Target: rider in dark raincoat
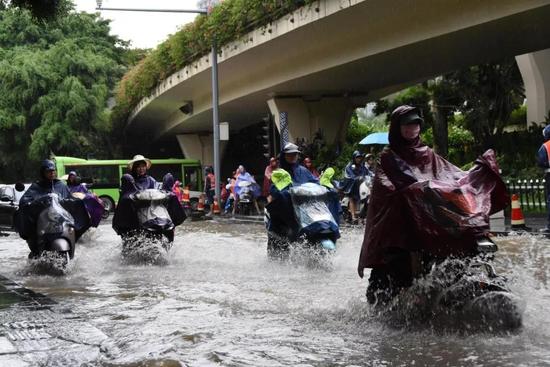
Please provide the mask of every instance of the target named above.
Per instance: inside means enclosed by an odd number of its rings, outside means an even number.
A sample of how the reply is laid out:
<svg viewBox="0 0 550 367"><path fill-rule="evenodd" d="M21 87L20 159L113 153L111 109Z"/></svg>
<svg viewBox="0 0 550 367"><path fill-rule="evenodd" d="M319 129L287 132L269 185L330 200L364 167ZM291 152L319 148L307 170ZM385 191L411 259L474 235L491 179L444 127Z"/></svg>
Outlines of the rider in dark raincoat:
<svg viewBox="0 0 550 367"><path fill-rule="evenodd" d="M71 194L66 184L57 178L57 172L54 161L49 160L45 160L41 162L40 171L40 179L33 183L20 199L19 205L24 206L32 202L37 198L50 193L56 193L59 197L60 200L69 198Z"/></svg>
<svg viewBox="0 0 550 367"><path fill-rule="evenodd" d="M417 270L425 256L443 259L450 256L459 256L473 253L477 239L487 234L490 214L502 210L509 202L505 186L499 174L494 152L490 150L477 159L473 168L466 172L461 170L435 153L421 142L419 134L423 121L421 111L411 106L400 106L392 113L389 135L390 149L384 150L375 176L367 218L366 229L358 266L358 274L363 277L365 268L372 268L367 295L369 302L375 302L379 291L389 292L395 295L402 288L410 286Z"/></svg>
<svg viewBox="0 0 550 367"><path fill-rule="evenodd" d="M70 192L74 197L78 197L84 201L86 208L90 216L91 222L93 227L97 227L101 221L103 213L105 209L103 202L93 193L89 191L85 184L80 182L80 177L78 177L75 171L70 171L68 175L67 182L67 186Z"/></svg>
<svg viewBox="0 0 550 367"><path fill-rule="evenodd" d="M73 217L75 221L75 228L76 240L91 226L90 219L83 202L77 199L69 200L72 199L71 194L66 184L57 178L57 170L54 162L50 160L45 160L41 162L40 171L40 179L32 184L19 200L19 208L15 215L15 226L21 237L26 240L31 251L30 257L38 256L43 250L40 246L37 236L36 229L36 223L40 212L44 209L44 205L38 205L36 200L49 194L56 193L61 204Z"/></svg>
<svg viewBox="0 0 550 367"><path fill-rule="evenodd" d="M349 211L351 215L351 220L355 225L357 221L356 214L358 210L360 199L360 185L362 184L363 180L369 173L369 172L363 161L364 157L363 154L358 151L354 151L352 155L352 161L348 163L345 169L345 176L344 184L342 189L344 193L349 199Z"/></svg>

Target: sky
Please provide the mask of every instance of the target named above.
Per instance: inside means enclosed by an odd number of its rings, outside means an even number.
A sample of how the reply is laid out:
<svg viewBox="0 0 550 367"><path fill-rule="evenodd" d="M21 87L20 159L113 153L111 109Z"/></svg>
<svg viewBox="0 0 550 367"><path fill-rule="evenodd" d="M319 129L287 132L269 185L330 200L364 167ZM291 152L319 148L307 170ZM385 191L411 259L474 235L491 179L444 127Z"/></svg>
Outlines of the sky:
<svg viewBox="0 0 550 367"><path fill-rule="evenodd" d="M109 11L100 11L103 18L112 20L111 25L112 33L119 36L121 39L131 41L131 47L136 48L153 48L161 42L166 39L169 34L173 34L184 24L193 21L196 16L195 14L175 13L155 13L133 12ZM131 8L185 9L197 9L197 0L102 0L102 7ZM73 0L78 11L96 12L96 0Z"/></svg>

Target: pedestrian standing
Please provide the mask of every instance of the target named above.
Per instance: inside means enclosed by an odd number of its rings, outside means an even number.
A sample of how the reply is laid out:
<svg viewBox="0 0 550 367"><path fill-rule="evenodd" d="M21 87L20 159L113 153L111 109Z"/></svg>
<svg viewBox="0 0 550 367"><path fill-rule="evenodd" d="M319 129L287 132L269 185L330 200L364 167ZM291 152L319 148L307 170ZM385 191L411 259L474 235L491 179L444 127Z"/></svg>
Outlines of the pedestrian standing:
<svg viewBox="0 0 550 367"><path fill-rule="evenodd" d="M210 214L212 213L215 196L215 189L216 181L215 176L213 172L213 168L211 166L207 166L205 170L206 175L205 180L204 191L206 195L208 203L210 207Z"/></svg>
<svg viewBox="0 0 550 367"><path fill-rule="evenodd" d="M538 166L544 169L544 174L547 204L547 223L545 228L540 231L546 234L550 234L550 125L547 125L542 131L543 137L545 142L542 144L537 153L537 160Z"/></svg>

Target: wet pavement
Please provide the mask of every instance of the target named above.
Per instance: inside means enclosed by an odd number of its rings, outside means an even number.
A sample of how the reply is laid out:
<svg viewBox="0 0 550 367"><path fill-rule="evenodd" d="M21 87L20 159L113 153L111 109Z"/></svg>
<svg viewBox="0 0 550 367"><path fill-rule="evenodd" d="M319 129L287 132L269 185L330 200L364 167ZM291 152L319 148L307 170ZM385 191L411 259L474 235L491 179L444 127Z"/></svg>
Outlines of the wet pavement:
<svg viewBox="0 0 550 367"><path fill-rule="evenodd" d="M0 366L38 365L101 366L435 366L550 366L550 262L550 241L540 236L520 235L497 238L500 249L496 263L497 270L508 277L511 290L520 297L524 311L524 327L511 334L490 332L466 333L459 330L441 330L418 324L401 327L392 326L370 309L363 295L367 282L357 277L356 268L362 237L362 228L345 228L335 255L314 261L305 253L296 249L288 263L270 262L266 256L266 237L262 225L215 220L198 222L187 222L178 230L176 240L164 267L139 263L127 264L120 258L121 242L107 224L88 234L76 250L75 259L68 274L62 277L43 274L28 264L26 244L14 235L0 238L1 273L8 278L56 302L43 309L38 304L29 311L13 305L0 309L0 350ZM8 335L17 335L30 338L13 340Z"/></svg>
<svg viewBox="0 0 550 367"><path fill-rule="evenodd" d="M22 287L18 284L0 275L0 366L13 367L40 366L78 366L84 363L97 361L100 355L100 345L108 339L106 335L85 321L82 317L67 310L56 309L56 302L45 296Z"/></svg>

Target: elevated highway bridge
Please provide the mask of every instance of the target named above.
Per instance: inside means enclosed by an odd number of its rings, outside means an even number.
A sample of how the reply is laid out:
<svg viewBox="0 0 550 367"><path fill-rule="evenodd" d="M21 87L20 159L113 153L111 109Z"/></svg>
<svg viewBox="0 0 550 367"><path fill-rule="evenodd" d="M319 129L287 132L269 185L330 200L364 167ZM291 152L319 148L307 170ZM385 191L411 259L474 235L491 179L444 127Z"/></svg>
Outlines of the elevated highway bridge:
<svg viewBox="0 0 550 367"><path fill-rule="evenodd" d="M219 59L220 120L229 122L231 130L237 130L259 121L271 112L278 127L280 112L287 112L290 140L301 138L310 139L320 128L329 142L341 139L354 109L410 85L456 69L508 56L516 56L525 82L528 101L528 120L535 123L543 121L550 108L550 0L320 0L310 6L304 7L223 47ZM210 56L205 56L165 79L149 97L143 99L130 115L127 130L140 133L154 139L177 138L186 157L200 159L207 164L212 162Z"/></svg>

